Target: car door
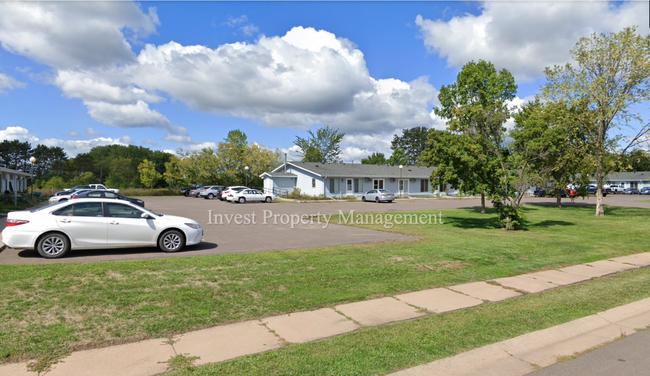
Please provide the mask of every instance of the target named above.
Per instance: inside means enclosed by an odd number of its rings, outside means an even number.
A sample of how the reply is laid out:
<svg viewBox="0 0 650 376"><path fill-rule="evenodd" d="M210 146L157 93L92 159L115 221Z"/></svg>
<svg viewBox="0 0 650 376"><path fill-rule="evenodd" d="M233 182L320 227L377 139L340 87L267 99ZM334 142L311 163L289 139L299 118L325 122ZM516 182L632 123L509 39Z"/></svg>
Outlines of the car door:
<svg viewBox="0 0 650 376"><path fill-rule="evenodd" d="M67 234L73 244L72 248L102 248L106 246L107 242L108 227L107 220L104 216L101 202L78 202L58 210L53 213L59 228Z"/></svg>
<svg viewBox="0 0 650 376"><path fill-rule="evenodd" d="M146 219L140 217L144 212L133 206L118 202L113 203L105 203L108 229L107 245L111 247L131 247L155 245L158 234L155 219Z"/></svg>
<svg viewBox="0 0 650 376"><path fill-rule="evenodd" d="M377 190L370 190L366 196L366 200L369 201L374 201L377 195Z"/></svg>
<svg viewBox="0 0 650 376"><path fill-rule="evenodd" d="M264 197L261 191L257 190L249 190L249 197L251 197L251 199L249 200L253 201L260 202L264 200Z"/></svg>

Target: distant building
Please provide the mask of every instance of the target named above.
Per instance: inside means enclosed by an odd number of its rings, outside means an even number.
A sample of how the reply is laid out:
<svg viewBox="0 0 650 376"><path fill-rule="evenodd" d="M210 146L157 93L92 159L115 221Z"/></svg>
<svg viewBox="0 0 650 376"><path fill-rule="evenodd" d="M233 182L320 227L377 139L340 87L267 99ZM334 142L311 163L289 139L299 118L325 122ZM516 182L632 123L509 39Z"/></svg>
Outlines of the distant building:
<svg viewBox="0 0 650 376"><path fill-rule="evenodd" d="M405 166L401 169L397 166L340 163L342 164L331 164L300 162L288 162L273 170L260 175L264 181L264 190L278 194L289 194L296 188L300 189L300 193L314 196L325 195L329 197L354 196L360 197L367 191L373 189L386 189L398 195L420 197L431 197L440 192L438 187L432 187L430 179L434 167Z"/></svg>
<svg viewBox="0 0 650 376"><path fill-rule="evenodd" d="M27 190L28 186L28 179L31 175L30 173L4 168L0 168L0 193L4 193L8 192L11 193L16 192L23 191Z"/></svg>
<svg viewBox="0 0 650 376"><path fill-rule="evenodd" d="M622 185L626 188L635 188L640 189L646 187L650 187L650 172L646 171L639 172L626 172L612 173L608 174L605 180L605 185L607 186L613 184ZM596 180L592 177L590 180L590 184L596 184Z"/></svg>

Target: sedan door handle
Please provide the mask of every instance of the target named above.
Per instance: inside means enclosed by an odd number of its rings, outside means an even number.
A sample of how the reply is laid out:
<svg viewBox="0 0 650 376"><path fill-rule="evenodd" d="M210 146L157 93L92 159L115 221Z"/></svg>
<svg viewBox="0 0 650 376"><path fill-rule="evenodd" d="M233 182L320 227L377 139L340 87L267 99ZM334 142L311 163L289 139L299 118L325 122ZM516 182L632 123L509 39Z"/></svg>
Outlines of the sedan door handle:
<svg viewBox="0 0 650 376"><path fill-rule="evenodd" d="M109 224L116 225L120 224L119 223L118 221L111 221L113 222L109 222Z"/></svg>
<svg viewBox="0 0 650 376"><path fill-rule="evenodd" d="M61 219L60 222L65 223L70 223L73 222L69 219Z"/></svg>

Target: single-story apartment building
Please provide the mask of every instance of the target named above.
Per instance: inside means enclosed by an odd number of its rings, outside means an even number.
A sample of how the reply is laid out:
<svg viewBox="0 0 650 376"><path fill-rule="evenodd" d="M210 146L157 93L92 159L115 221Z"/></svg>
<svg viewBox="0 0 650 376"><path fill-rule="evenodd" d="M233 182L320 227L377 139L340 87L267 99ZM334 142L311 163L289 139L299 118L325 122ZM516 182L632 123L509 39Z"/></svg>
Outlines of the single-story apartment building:
<svg viewBox="0 0 650 376"><path fill-rule="evenodd" d="M264 191L282 195L291 193L296 188L300 189L300 193L314 196L325 195L329 197L355 196L360 197L367 191L373 189L386 189L400 196L411 196L430 197L440 192L437 187L432 187L430 177L435 167L401 166L357 164L342 163L338 164L332 164L301 162L287 162L270 172L266 172L259 176L264 180Z"/></svg>
<svg viewBox="0 0 650 376"><path fill-rule="evenodd" d="M612 184L622 185L625 188L635 188L640 189L646 187L650 187L650 172L646 171L642 171L638 172L626 172L612 173L608 174L605 180L605 186L608 186ZM590 180L590 184L596 185L596 181L593 176Z"/></svg>
<svg viewBox="0 0 650 376"><path fill-rule="evenodd" d="M0 194L7 192L11 193L16 192L24 191L28 189L28 179L31 175L30 173L4 168L0 168Z"/></svg>

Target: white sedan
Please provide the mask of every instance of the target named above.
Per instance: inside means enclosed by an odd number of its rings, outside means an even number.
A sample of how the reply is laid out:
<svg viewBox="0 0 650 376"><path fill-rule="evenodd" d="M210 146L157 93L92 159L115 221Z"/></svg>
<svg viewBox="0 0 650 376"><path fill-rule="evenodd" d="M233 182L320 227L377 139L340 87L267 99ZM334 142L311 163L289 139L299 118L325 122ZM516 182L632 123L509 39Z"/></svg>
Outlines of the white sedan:
<svg viewBox="0 0 650 376"><path fill-rule="evenodd" d="M243 189L242 191L230 193L227 199L232 202L244 203L248 201L253 202L265 202L269 203L273 201L275 197L273 194L268 193L264 193L258 190L254 189Z"/></svg>
<svg viewBox="0 0 650 376"><path fill-rule="evenodd" d="M91 189L82 189L80 190L72 190L67 194L62 194L53 196L47 201L51 204L59 202L64 202L69 200L78 193L87 192L87 191L91 191Z"/></svg>
<svg viewBox="0 0 650 376"><path fill-rule="evenodd" d="M46 258L59 258L67 254L70 250L83 249L97 249L158 246L162 251L169 252L180 251L184 246L198 244L202 242L203 231L197 222L188 218L158 214L129 202L118 201L111 199L80 199L52 204L35 210L10 212L7 216L6 227L2 232L2 242L11 248L36 249L40 255Z"/></svg>
<svg viewBox="0 0 650 376"><path fill-rule="evenodd" d="M395 195L391 192L387 190L383 189L374 189L366 192L362 197L362 202L370 201L374 201L377 203L383 202L381 201L391 202L395 199Z"/></svg>

